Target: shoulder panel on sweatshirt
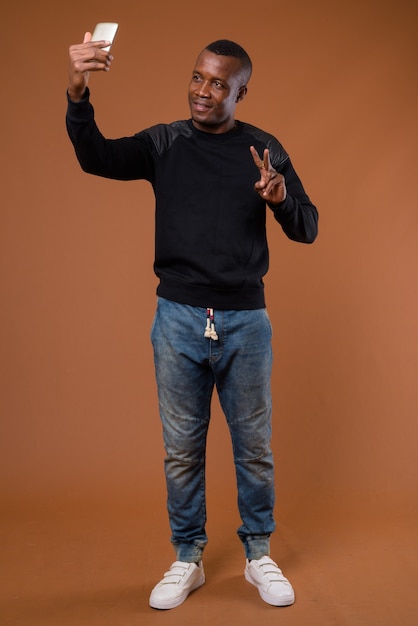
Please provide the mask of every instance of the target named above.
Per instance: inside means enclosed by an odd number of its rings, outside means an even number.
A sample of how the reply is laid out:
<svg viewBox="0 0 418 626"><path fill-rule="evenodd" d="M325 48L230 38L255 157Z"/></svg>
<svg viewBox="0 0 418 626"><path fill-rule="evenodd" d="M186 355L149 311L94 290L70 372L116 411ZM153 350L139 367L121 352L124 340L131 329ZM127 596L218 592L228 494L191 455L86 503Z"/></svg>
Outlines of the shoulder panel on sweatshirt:
<svg viewBox="0 0 418 626"><path fill-rule="evenodd" d="M178 136L183 135L187 137L191 136L192 132L185 120L179 121L168 124L158 124L142 131L139 135L148 135L152 142L158 155L161 156L164 152L168 150L174 141Z"/></svg>
<svg viewBox="0 0 418 626"><path fill-rule="evenodd" d="M261 143L264 147L269 149L270 155L270 159L272 166L276 169L281 168L290 157L279 141L271 134L257 127L247 123L242 123L243 132L252 136L256 142Z"/></svg>

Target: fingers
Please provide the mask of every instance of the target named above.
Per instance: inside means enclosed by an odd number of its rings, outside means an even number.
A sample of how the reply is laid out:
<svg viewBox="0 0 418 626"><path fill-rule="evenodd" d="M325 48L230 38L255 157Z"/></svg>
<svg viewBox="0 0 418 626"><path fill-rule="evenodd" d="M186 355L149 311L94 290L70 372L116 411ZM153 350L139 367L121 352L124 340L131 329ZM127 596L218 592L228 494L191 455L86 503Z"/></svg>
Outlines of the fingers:
<svg viewBox="0 0 418 626"><path fill-rule="evenodd" d="M69 51L69 74L68 95L74 101L79 101L84 95L89 79L90 72L109 71L111 63L113 59L109 52L102 49L109 45L109 41L103 41L91 42L91 32L86 32L83 39L83 43L70 46Z"/></svg>
<svg viewBox="0 0 418 626"><path fill-rule="evenodd" d="M263 158L260 157L257 151L254 146L250 146L250 150L253 157L254 162L260 171L261 178L265 177L272 169L270 160L269 151L266 147L263 152Z"/></svg>
<svg viewBox="0 0 418 626"><path fill-rule="evenodd" d="M269 150L264 148L262 160L254 146L250 146L250 150L253 157L254 162L260 171L260 179L256 185L257 190L265 188L271 178L271 174L275 172L272 168L270 163Z"/></svg>
<svg viewBox="0 0 418 626"><path fill-rule="evenodd" d="M269 151L266 147L263 152L263 158L261 158L254 146L250 146L250 150L255 164L258 168L260 172L260 180L255 183L255 189L266 201L277 202L281 202L286 196L285 178L275 170L271 164Z"/></svg>
<svg viewBox="0 0 418 626"><path fill-rule="evenodd" d="M250 146L250 150L255 164L260 170L264 168L265 168L265 166L264 162L260 157L257 151L254 146Z"/></svg>
<svg viewBox="0 0 418 626"><path fill-rule="evenodd" d="M70 62L76 72L97 71L103 70L108 71L110 67L113 57L109 52L102 49L109 45L108 41L104 41L91 42L91 33L86 33L82 44L71 45L69 50L70 54Z"/></svg>
<svg viewBox="0 0 418 626"><path fill-rule="evenodd" d="M263 164L264 168L266 171L270 171L272 169L271 166L269 151L268 149L265 149L263 155Z"/></svg>

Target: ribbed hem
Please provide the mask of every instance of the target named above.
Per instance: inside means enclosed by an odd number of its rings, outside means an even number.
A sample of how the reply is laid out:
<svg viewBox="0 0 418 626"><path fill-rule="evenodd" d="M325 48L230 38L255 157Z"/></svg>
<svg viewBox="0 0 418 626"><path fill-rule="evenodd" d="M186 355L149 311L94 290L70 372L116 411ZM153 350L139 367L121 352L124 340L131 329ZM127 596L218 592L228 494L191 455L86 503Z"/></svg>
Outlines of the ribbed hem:
<svg viewBox="0 0 418 626"><path fill-rule="evenodd" d="M258 287L250 289L219 289L208 287L192 285L162 279L157 289L158 296L172 301L193 306L205 308L209 306L221 310L251 310L265 308L264 285L262 284Z"/></svg>

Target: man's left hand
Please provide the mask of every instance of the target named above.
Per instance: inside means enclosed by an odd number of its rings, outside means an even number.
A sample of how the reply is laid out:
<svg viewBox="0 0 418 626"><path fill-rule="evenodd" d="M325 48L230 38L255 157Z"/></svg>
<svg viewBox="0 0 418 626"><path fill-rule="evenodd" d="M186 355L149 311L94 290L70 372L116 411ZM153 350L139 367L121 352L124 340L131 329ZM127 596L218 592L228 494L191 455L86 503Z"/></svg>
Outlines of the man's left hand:
<svg viewBox="0 0 418 626"><path fill-rule="evenodd" d="M280 203L285 200L287 192L286 189L284 176L277 172L271 165L268 148L264 149L262 160L255 148L251 145L250 150L255 164L258 168L260 172L260 180L255 183L254 188L264 200L270 204L275 205Z"/></svg>

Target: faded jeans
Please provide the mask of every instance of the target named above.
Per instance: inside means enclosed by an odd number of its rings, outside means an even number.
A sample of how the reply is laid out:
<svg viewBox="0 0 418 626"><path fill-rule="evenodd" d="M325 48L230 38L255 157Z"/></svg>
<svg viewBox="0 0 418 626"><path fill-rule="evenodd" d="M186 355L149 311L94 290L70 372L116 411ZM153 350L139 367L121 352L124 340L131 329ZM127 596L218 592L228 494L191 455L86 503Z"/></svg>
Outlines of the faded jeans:
<svg viewBox="0 0 418 626"><path fill-rule="evenodd" d="M168 512L172 535L171 539L178 561L199 562L207 542L205 476L206 442L209 423L211 398L215 384L231 436L236 473L238 503L242 524L237 532L244 546L246 558L257 559L269 553L270 535L275 527L273 516L274 498L274 472L271 446L271 399L270 382L272 361L271 338L271 326L265 309L234 311L215 310L214 319L218 340L204 337L207 315L207 309L176 303L159 297L151 334L153 344L159 405L166 454L165 467Z"/></svg>

